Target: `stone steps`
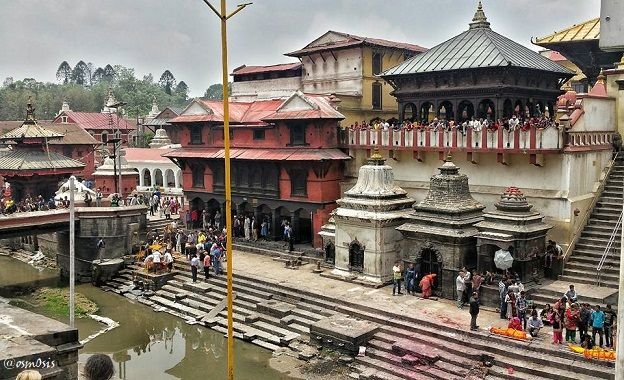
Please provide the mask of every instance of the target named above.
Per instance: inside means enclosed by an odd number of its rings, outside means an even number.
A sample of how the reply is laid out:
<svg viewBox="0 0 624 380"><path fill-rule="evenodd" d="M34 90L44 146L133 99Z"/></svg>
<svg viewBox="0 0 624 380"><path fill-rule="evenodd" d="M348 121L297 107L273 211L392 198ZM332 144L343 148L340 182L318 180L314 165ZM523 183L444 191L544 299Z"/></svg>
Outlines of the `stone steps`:
<svg viewBox="0 0 624 380"><path fill-rule="evenodd" d="M590 278L581 278L573 276L563 275L559 276L559 279L572 283L579 283L592 285L596 285L596 276L595 274ZM619 287L619 283L611 281L605 281L603 276L603 280L601 282L601 286L616 289Z"/></svg>
<svg viewBox="0 0 624 380"><path fill-rule="evenodd" d="M597 275L596 267L592 269L594 270L576 269L566 267L565 270L564 275L568 277L581 278L590 281L585 283L591 283L595 282ZM619 279L619 267L618 269L618 274L609 273L604 271L601 275L602 281L611 282L617 283Z"/></svg>
<svg viewBox="0 0 624 380"><path fill-rule="evenodd" d="M570 261L565 265L566 275L568 270L578 270L592 273L590 272L596 273L598 263L598 259L594 264L587 263L575 261ZM612 261L605 261L602 271L606 274L613 275L619 278L619 264Z"/></svg>

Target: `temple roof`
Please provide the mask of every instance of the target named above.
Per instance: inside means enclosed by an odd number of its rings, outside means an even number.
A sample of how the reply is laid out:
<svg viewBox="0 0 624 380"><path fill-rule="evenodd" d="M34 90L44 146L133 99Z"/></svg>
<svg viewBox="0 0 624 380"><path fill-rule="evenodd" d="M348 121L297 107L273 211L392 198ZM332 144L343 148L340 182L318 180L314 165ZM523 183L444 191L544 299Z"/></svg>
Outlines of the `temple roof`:
<svg viewBox="0 0 624 380"><path fill-rule="evenodd" d="M542 46L552 43L571 42L575 42L589 40L598 40L600 36L600 18L595 18L582 23L573 25L569 27L546 36L536 39L535 44Z"/></svg>
<svg viewBox="0 0 624 380"><path fill-rule="evenodd" d="M493 31L490 27L480 1L478 8L468 30L436 46L421 54L415 56L388 70L380 75L384 77L391 77L401 75L480 68L493 67L515 67L564 74L571 77L573 72L512 40Z"/></svg>
<svg viewBox="0 0 624 380"><path fill-rule="evenodd" d="M36 121L32 120L27 120L19 127L0 136L0 140L12 140L35 139L59 139L63 138L63 134L43 127L39 125Z"/></svg>
<svg viewBox="0 0 624 380"><path fill-rule="evenodd" d="M24 149L13 149L0 156L0 173L6 173L6 171L14 171L51 170L59 170L66 169L65 172L77 171L85 167L85 163L75 160L54 152L47 152L38 150Z"/></svg>

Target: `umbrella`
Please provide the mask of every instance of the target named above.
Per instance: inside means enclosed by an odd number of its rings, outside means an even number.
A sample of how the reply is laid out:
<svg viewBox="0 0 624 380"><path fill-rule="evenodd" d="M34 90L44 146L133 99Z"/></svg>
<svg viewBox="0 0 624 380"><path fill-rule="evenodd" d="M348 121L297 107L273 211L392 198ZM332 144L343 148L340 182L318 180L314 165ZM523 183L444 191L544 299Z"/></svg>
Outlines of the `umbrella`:
<svg viewBox="0 0 624 380"><path fill-rule="evenodd" d="M496 267L503 270L511 268L512 264L514 260L510 252L502 249L499 249L499 250L495 252L494 261Z"/></svg>

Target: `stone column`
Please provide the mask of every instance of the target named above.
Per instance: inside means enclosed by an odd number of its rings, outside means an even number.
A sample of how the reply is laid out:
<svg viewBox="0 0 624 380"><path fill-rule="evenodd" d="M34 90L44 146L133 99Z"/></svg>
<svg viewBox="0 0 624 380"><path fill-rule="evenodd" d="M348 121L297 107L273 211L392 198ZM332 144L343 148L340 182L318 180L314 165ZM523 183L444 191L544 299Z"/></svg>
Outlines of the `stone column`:
<svg viewBox="0 0 624 380"><path fill-rule="evenodd" d="M155 174L156 170L150 170L151 182L151 187L156 187L156 176Z"/></svg>
<svg viewBox="0 0 624 380"><path fill-rule="evenodd" d="M143 169L139 171L139 186L142 187L144 186L144 169Z"/></svg>
<svg viewBox="0 0 624 380"><path fill-rule="evenodd" d="M273 240L277 240L281 239L283 232L281 228L281 216L277 209L273 209L275 210L272 210L272 218L271 235Z"/></svg>
<svg viewBox="0 0 624 380"><path fill-rule="evenodd" d="M301 234L300 228L299 215L296 211L292 211L294 212L291 212L291 225L294 230L294 235L293 233L294 241L299 243Z"/></svg>
<svg viewBox="0 0 624 380"><path fill-rule="evenodd" d="M177 189L181 187L180 182L180 172L174 172L174 176L175 188Z"/></svg>

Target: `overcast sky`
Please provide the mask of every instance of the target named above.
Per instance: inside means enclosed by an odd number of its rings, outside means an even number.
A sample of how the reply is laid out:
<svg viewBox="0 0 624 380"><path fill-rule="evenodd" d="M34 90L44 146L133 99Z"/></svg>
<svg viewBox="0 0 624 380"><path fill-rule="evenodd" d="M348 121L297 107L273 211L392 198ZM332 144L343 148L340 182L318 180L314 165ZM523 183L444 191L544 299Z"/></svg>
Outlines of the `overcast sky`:
<svg viewBox="0 0 624 380"><path fill-rule="evenodd" d="M97 67L110 63L134 67L139 78L151 72L157 80L164 69L169 69L178 81L183 80L190 86L192 96L200 96L208 86L221 81L219 20L201 0L0 0L0 81L9 76L19 79L31 77L44 81L55 81L56 68L65 59L73 66L78 61L92 62ZM416 44L429 48L467 29L476 8L476 0L255 0L253 4L229 20L229 71L240 65L263 65L294 61L282 54L299 49L329 30ZM494 30L518 42L537 50L530 42L531 37L543 36L570 25L599 16L600 0L484 0L484 10ZM231 11L239 1L230 0L229 7ZM211 0L217 7L220 0Z"/></svg>

